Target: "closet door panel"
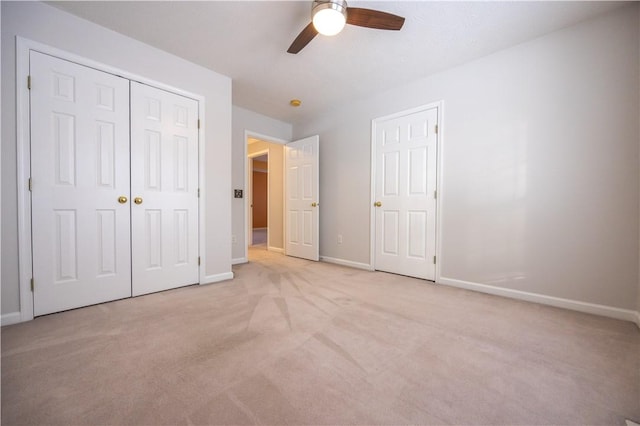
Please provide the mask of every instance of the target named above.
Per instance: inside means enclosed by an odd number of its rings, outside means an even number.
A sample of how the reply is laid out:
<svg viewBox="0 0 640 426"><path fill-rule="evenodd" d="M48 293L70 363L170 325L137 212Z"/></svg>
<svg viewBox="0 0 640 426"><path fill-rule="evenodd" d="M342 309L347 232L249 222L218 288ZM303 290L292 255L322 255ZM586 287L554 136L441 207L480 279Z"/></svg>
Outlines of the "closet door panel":
<svg viewBox="0 0 640 426"><path fill-rule="evenodd" d="M128 201L123 203L121 197L129 198L129 80L38 52L32 51L30 57L31 89L30 93L31 119L32 235L34 292L34 315L41 315L131 296L130 210Z"/></svg>
<svg viewBox="0 0 640 426"><path fill-rule="evenodd" d="M197 283L198 276L198 101L132 81L131 86L131 186L134 203L132 207L132 257L133 295L139 295Z"/></svg>

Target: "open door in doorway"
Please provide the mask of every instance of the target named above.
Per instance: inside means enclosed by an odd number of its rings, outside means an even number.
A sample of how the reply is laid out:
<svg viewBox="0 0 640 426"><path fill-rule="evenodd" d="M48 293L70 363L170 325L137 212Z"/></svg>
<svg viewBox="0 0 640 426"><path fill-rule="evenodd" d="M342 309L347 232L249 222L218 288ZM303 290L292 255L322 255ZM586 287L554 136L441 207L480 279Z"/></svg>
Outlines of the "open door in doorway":
<svg viewBox="0 0 640 426"><path fill-rule="evenodd" d="M319 260L319 136L316 135L286 144L285 150L285 212L285 254L291 256L317 261Z"/></svg>

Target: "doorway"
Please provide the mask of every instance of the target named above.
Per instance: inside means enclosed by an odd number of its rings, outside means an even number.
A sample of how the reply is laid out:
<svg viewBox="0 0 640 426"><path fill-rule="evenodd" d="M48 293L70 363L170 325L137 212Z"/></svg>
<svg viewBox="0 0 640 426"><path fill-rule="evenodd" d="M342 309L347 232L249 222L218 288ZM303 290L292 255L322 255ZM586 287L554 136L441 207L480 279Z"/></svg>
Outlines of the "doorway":
<svg viewBox="0 0 640 426"><path fill-rule="evenodd" d="M246 230L245 259L248 259L248 247L255 247L284 254L283 207L284 178L283 174L284 148L286 141L281 141L277 139L255 134L246 134L246 158L245 192Z"/></svg>
<svg viewBox="0 0 640 426"><path fill-rule="evenodd" d="M252 190L254 159L266 154L268 158L267 167L267 236L266 249L292 256L300 257L315 261L319 260L319 141L318 135L291 142L263 136L246 131L245 202L245 228L246 232L245 259L248 259L249 247L253 245L254 232L252 206L253 194Z"/></svg>
<svg viewBox="0 0 640 426"><path fill-rule="evenodd" d="M268 183L269 177L269 156L267 151L258 152L250 155L251 171L251 179L248 194L250 205L250 214L251 232L249 245L253 247L266 249L268 246L268 221L269 199L269 187Z"/></svg>

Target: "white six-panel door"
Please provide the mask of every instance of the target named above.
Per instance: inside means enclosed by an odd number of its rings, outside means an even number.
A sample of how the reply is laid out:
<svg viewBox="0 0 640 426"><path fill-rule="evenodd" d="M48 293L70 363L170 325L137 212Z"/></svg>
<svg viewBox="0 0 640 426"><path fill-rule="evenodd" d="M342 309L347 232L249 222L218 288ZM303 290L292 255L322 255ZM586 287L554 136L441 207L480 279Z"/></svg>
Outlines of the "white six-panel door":
<svg viewBox="0 0 640 426"><path fill-rule="evenodd" d="M374 138L375 160L375 187L374 191L375 231L375 269L395 273L431 280L435 280L436 215L437 117L437 108L431 108L386 120L376 121Z"/></svg>
<svg viewBox="0 0 640 426"><path fill-rule="evenodd" d="M285 228L285 251L286 255L304 258L315 261L319 260L319 137L316 135L287 144L285 148L285 168L286 172L285 179L286 207Z"/></svg>
<svg viewBox="0 0 640 426"><path fill-rule="evenodd" d="M129 80L33 51L30 55L30 72L32 83L30 94L31 110L32 244L33 250L34 316L131 296L129 201L118 197L129 195Z"/></svg>
<svg viewBox="0 0 640 426"><path fill-rule="evenodd" d="M131 156L132 238L133 292L134 296L197 283L198 279L198 101L135 82L131 82Z"/></svg>

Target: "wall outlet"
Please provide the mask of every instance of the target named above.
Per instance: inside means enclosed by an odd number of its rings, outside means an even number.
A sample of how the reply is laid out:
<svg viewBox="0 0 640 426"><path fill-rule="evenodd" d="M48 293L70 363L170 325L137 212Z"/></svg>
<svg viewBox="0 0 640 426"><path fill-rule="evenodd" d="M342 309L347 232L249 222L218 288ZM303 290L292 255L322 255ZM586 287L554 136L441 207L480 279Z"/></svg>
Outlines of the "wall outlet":
<svg viewBox="0 0 640 426"><path fill-rule="evenodd" d="M237 240L236 235L232 235L231 239L233 244L237 243Z"/></svg>
<svg viewBox="0 0 640 426"><path fill-rule="evenodd" d="M338 234L337 238L337 242L338 244L342 244L343 242L343 238L342 234Z"/></svg>

